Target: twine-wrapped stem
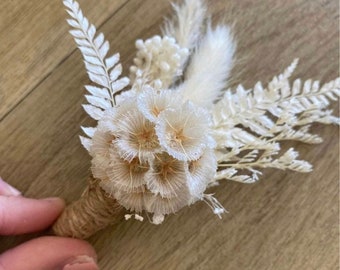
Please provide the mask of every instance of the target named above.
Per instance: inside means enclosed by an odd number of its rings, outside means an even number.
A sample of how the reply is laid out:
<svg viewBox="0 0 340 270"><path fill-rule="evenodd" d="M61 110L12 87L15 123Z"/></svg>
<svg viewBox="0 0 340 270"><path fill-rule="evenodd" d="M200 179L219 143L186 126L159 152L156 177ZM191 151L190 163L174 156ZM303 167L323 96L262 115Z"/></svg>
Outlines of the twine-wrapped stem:
<svg viewBox="0 0 340 270"><path fill-rule="evenodd" d="M111 224L118 222L123 216L124 211L122 206L113 198L108 195L99 185L99 181L92 177L91 177L88 186L79 200L74 202L68 206L66 208L52 227L53 232L57 235L82 239L86 239L98 231Z"/></svg>

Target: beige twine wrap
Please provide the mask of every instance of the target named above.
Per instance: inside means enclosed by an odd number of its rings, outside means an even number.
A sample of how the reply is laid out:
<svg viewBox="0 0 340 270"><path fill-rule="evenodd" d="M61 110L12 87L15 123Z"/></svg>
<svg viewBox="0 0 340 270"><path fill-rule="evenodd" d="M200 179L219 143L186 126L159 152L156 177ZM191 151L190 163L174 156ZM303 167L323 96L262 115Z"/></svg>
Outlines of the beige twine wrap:
<svg viewBox="0 0 340 270"><path fill-rule="evenodd" d="M86 239L98 231L109 225L117 222L123 218L124 208L113 198L108 195L99 185L99 181L92 177L91 177L88 186L79 200L74 202L66 208L52 227L53 232L57 235L82 239Z"/></svg>

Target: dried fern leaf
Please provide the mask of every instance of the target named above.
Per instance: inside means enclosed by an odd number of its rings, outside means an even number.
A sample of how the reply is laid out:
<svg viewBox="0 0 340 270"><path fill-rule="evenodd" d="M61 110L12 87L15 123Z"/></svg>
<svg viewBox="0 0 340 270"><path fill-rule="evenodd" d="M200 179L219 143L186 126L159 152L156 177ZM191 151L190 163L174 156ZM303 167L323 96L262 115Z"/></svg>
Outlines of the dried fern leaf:
<svg viewBox="0 0 340 270"><path fill-rule="evenodd" d="M98 86L87 85L86 88L91 95L87 95L86 98L90 105L98 109L94 109L87 106L85 110L90 116L98 121L101 114L98 110L103 110L116 105L115 94L120 91L129 84L129 79L126 77L117 80L122 72L122 68L119 63L119 54L115 54L110 57L106 57L110 48L108 40L107 42L102 33L96 34L96 27L88 21L88 20L83 14L77 2L72 0L64 0L63 3L67 7L67 11L71 18L67 20L68 24L74 29L70 30L70 34L73 36L76 43L84 58L85 66L90 80Z"/></svg>
<svg viewBox="0 0 340 270"><path fill-rule="evenodd" d="M290 131L291 133L293 127L309 124L314 122L333 123L339 123L338 118L332 116L330 112L324 110L329 104L331 100L337 100L340 95L340 78L325 84L321 88L318 81L313 82L308 79L303 85L300 80L295 80L291 87L288 80L298 61L294 61L292 65L281 75L275 78L269 83L267 88L264 88L260 82L256 84L253 90L246 90L240 85L234 94L230 90L226 91L223 97L214 107L213 113L215 128L216 130L225 129L230 129L240 124L244 128L248 128L258 136L267 137L275 137L278 133ZM308 142L308 136L304 130L300 130L300 137L302 141ZM281 135L281 140L285 137ZM303 138L304 133L307 137Z"/></svg>

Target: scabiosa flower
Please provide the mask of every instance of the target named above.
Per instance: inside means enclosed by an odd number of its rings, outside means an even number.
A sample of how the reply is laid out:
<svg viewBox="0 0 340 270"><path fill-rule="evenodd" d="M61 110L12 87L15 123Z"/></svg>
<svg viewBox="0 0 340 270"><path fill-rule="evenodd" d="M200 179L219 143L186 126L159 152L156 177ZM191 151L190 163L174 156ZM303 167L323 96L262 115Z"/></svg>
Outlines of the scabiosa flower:
<svg viewBox="0 0 340 270"><path fill-rule="evenodd" d="M178 196L178 193L182 192L182 188L187 189L186 184L186 173L185 168L187 164L172 157L165 152L161 154L155 155L155 157L151 163L151 168L146 175L146 180L147 186L150 191L155 194L159 194L161 197L165 197L169 198Z"/></svg>
<svg viewBox="0 0 340 270"><path fill-rule="evenodd" d="M91 167L92 173L95 178L106 180L107 178L106 171L109 166L110 162L110 148L116 138L115 135L106 128L103 120L97 127L92 139L91 147L89 148L89 152L92 156Z"/></svg>
<svg viewBox="0 0 340 270"><path fill-rule="evenodd" d="M91 141L92 169L94 177L102 180L101 185L104 190L115 197L119 203L127 209L138 213L146 211L154 214L153 222L159 224L166 214L174 213L183 207L203 198L203 192L216 171L216 162L213 152L214 143L209 134L210 119L205 110L188 101L183 103L181 94L175 90L156 90L148 86L135 91L125 100L114 108L106 111L100 121Z"/></svg>
<svg viewBox="0 0 340 270"><path fill-rule="evenodd" d="M106 157L101 155L97 155L93 157L91 163L92 164L91 169L93 176L98 179L106 180L108 179L107 174L107 169L109 166L110 161L109 157Z"/></svg>
<svg viewBox="0 0 340 270"><path fill-rule="evenodd" d="M188 189L189 188L184 187L183 188L182 192L178 193L177 196L169 198L163 197L159 196L161 195L156 195L150 192L145 193L144 200L145 208L148 212L152 213L156 216L160 216L177 212L179 210L185 206L189 204L190 199L190 195Z"/></svg>
<svg viewBox="0 0 340 270"><path fill-rule="evenodd" d="M187 173L189 190L193 200L193 202L198 199L202 198L204 192L207 186L216 173L217 167L217 162L216 157L213 150L209 148L206 148L200 157L196 160L190 161L188 164L188 168Z"/></svg>
<svg viewBox="0 0 340 270"><path fill-rule="evenodd" d="M137 157L129 161L123 159L117 154L117 150L113 147L110 151L110 163L106 171L108 178L112 184L112 189L123 190L127 192L134 192L145 184L144 179L146 173L149 169L149 165L147 161L140 161Z"/></svg>
<svg viewBox="0 0 340 270"><path fill-rule="evenodd" d="M145 195L145 191L142 189L139 190L134 192L129 192L121 190L117 190L114 192L114 196L120 204L130 211L139 213L143 211L145 208L144 203Z"/></svg>
<svg viewBox="0 0 340 270"><path fill-rule="evenodd" d="M198 159L206 147L210 147L211 146L206 144L212 142L208 137L207 131L209 130L210 120L209 114L203 109L194 105L192 102L187 102L178 110L168 109L159 114L159 120L156 127L156 132L160 142L161 146L165 148L170 155L177 159L189 161Z"/></svg>
<svg viewBox="0 0 340 270"><path fill-rule="evenodd" d="M130 71L132 80L135 80L138 70L142 71L149 81L161 80L164 86L166 87L170 85L175 77L180 76L182 73L181 67L182 63L182 59L186 59L189 53L188 49L179 47L174 38L166 36L165 37L155 36L145 41L141 40L136 40L136 48L138 49L137 56L134 60L135 66L131 66Z"/></svg>
<svg viewBox="0 0 340 270"><path fill-rule="evenodd" d="M181 96L177 91L173 90L161 90L157 91L153 89L146 89L139 95L137 100L138 108L143 114L147 119L156 124L159 114L163 111L170 108L172 109L179 108L182 103Z"/></svg>
<svg viewBox="0 0 340 270"><path fill-rule="evenodd" d="M90 148L89 151L92 157L99 155L99 156L108 157L109 155L109 147L116 138L114 134L111 132L109 130L105 125L105 121L102 121L100 125L99 124L94 134L92 139L92 143Z"/></svg>
<svg viewBox="0 0 340 270"><path fill-rule="evenodd" d="M118 150L123 158L130 161L137 157L144 160L148 159L148 157L152 156L156 153L161 151L161 149L155 131L155 125L144 117L144 115L134 106L124 113L117 113L116 125L115 129L116 129L117 138L115 142Z"/></svg>

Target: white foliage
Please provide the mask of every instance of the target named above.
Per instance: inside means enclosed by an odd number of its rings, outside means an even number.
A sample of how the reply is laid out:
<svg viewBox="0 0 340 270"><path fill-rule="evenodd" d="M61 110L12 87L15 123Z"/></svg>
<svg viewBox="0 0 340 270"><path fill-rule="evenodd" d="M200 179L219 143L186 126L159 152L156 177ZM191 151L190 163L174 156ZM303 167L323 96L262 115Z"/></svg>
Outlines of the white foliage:
<svg viewBox="0 0 340 270"><path fill-rule="evenodd" d="M87 151L91 151L90 150L92 144L92 141L89 139L85 137L81 136L79 136L80 138L81 143Z"/></svg>
<svg viewBox="0 0 340 270"><path fill-rule="evenodd" d="M231 180L237 182L245 183L246 184L250 184L255 182L258 181L258 174L262 174L260 172L255 170L251 175L237 175L238 172L239 171L234 168L226 168L228 169L223 169L217 172L216 171L215 178L216 181L224 179Z"/></svg>
<svg viewBox="0 0 340 270"><path fill-rule="evenodd" d="M88 137L92 138L96 130L96 128L90 127L81 127L83 131Z"/></svg>
<svg viewBox="0 0 340 270"><path fill-rule="evenodd" d="M314 122L339 124L339 119L331 115L331 111L324 109L329 105L331 100L336 100L340 95L340 78L322 85L317 81L308 80L303 83L298 79L291 85L288 80L297 65L297 59L280 75L273 78L265 89L259 81L252 90L247 90L239 85L234 93L230 90L226 91L223 97L213 108L214 136L217 143L217 149L216 153L218 157L219 169L215 176L215 180L225 179L249 183L257 180L259 173L255 168L275 168L284 170L288 169L301 172L310 172L313 168L308 162L297 159L299 153L292 148L277 158L273 157L279 154L280 146L280 141L289 140L296 140L311 144L323 142L321 137L309 133L310 124ZM239 170L247 170L253 175L240 175Z"/></svg>
<svg viewBox="0 0 340 270"><path fill-rule="evenodd" d="M279 158L273 161L272 162L272 167L280 169L288 169L301 172L311 172L312 170L312 166L308 162L296 159L298 156L298 152L297 152L292 148L291 148L286 152Z"/></svg>
<svg viewBox="0 0 340 270"><path fill-rule="evenodd" d="M230 129L238 125L251 129L255 133L261 136L268 137L272 137L277 133L284 132L287 128L310 123L315 122L325 107L328 106L330 99L335 100L340 94L340 80L339 78L320 87L318 82L312 83L309 79L302 85L300 80L295 80L291 88L288 79L297 61L294 61L292 65L286 70L284 74L274 78L265 89L259 81L255 86L253 90L245 90L242 86L238 86L235 94L230 90L226 91L223 97L214 107L213 113L215 129ZM324 121L337 123L336 119L330 117L330 115L323 114ZM301 136L305 133L301 129Z"/></svg>
<svg viewBox="0 0 340 270"><path fill-rule="evenodd" d="M110 57L106 57L110 47L109 42L105 40L104 35L101 33L97 35L95 26L89 23L88 19L83 14L77 2L73 0L64 0L63 3L68 8L67 11L72 18L67 20L68 24L75 29L70 30L71 35L73 36L84 58L85 66L91 81L99 86L85 86L91 95L86 97L88 102L95 107L104 110L115 105L115 94L121 90L129 84L128 78L123 78L120 80L116 81L119 76L121 75L122 69L120 64L116 65L119 61L119 54L116 54ZM86 111L89 115L96 120L98 120L97 116L94 117L94 112L89 113L87 109Z"/></svg>
<svg viewBox="0 0 340 270"><path fill-rule="evenodd" d="M66 7L68 14L73 18L67 20L68 24L74 28L70 32L83 56L86 69L90 80L98 86L87 85L85 88L91 95L84 95L89 104L83 106L87 114L95 120L100 120L105 110L115 106L115 95L129 84L129 79L125 77L117 80L122 72L122 68L119 63L119 54L115 54L110 57L106 57L109 50L109 42L105 40L103 33L96 34L96 29L94 25L89 23L88 19L83 14L77 2L73 0L64 0L63 2ZM81 141L84 147L89 151L90 140L83 137L81 137Z"/></svg>
<svg viewBox="0 0 340 270"><path fill-rule="evenodd" d="M96 120L100 120L102 117L104 113L104 111L96 107L91 105L85 104L86 105L82 105L87 114L91 117Z"/></svg>
<svg viewBox="0 0 340 270"><path fill-rule="evenodd" d="M232 66L234 52L236 47L231 35L230 30L227 26L220 25L214 29L208 28L206 34L201 41L197 49L194 53L185 74L185 80L181 86L179 86L179 91L181 91L185 99L191 100L199 105L210 109L212 106L214 101L221 95L221 91L226 87L226 83Z"/></svg>

